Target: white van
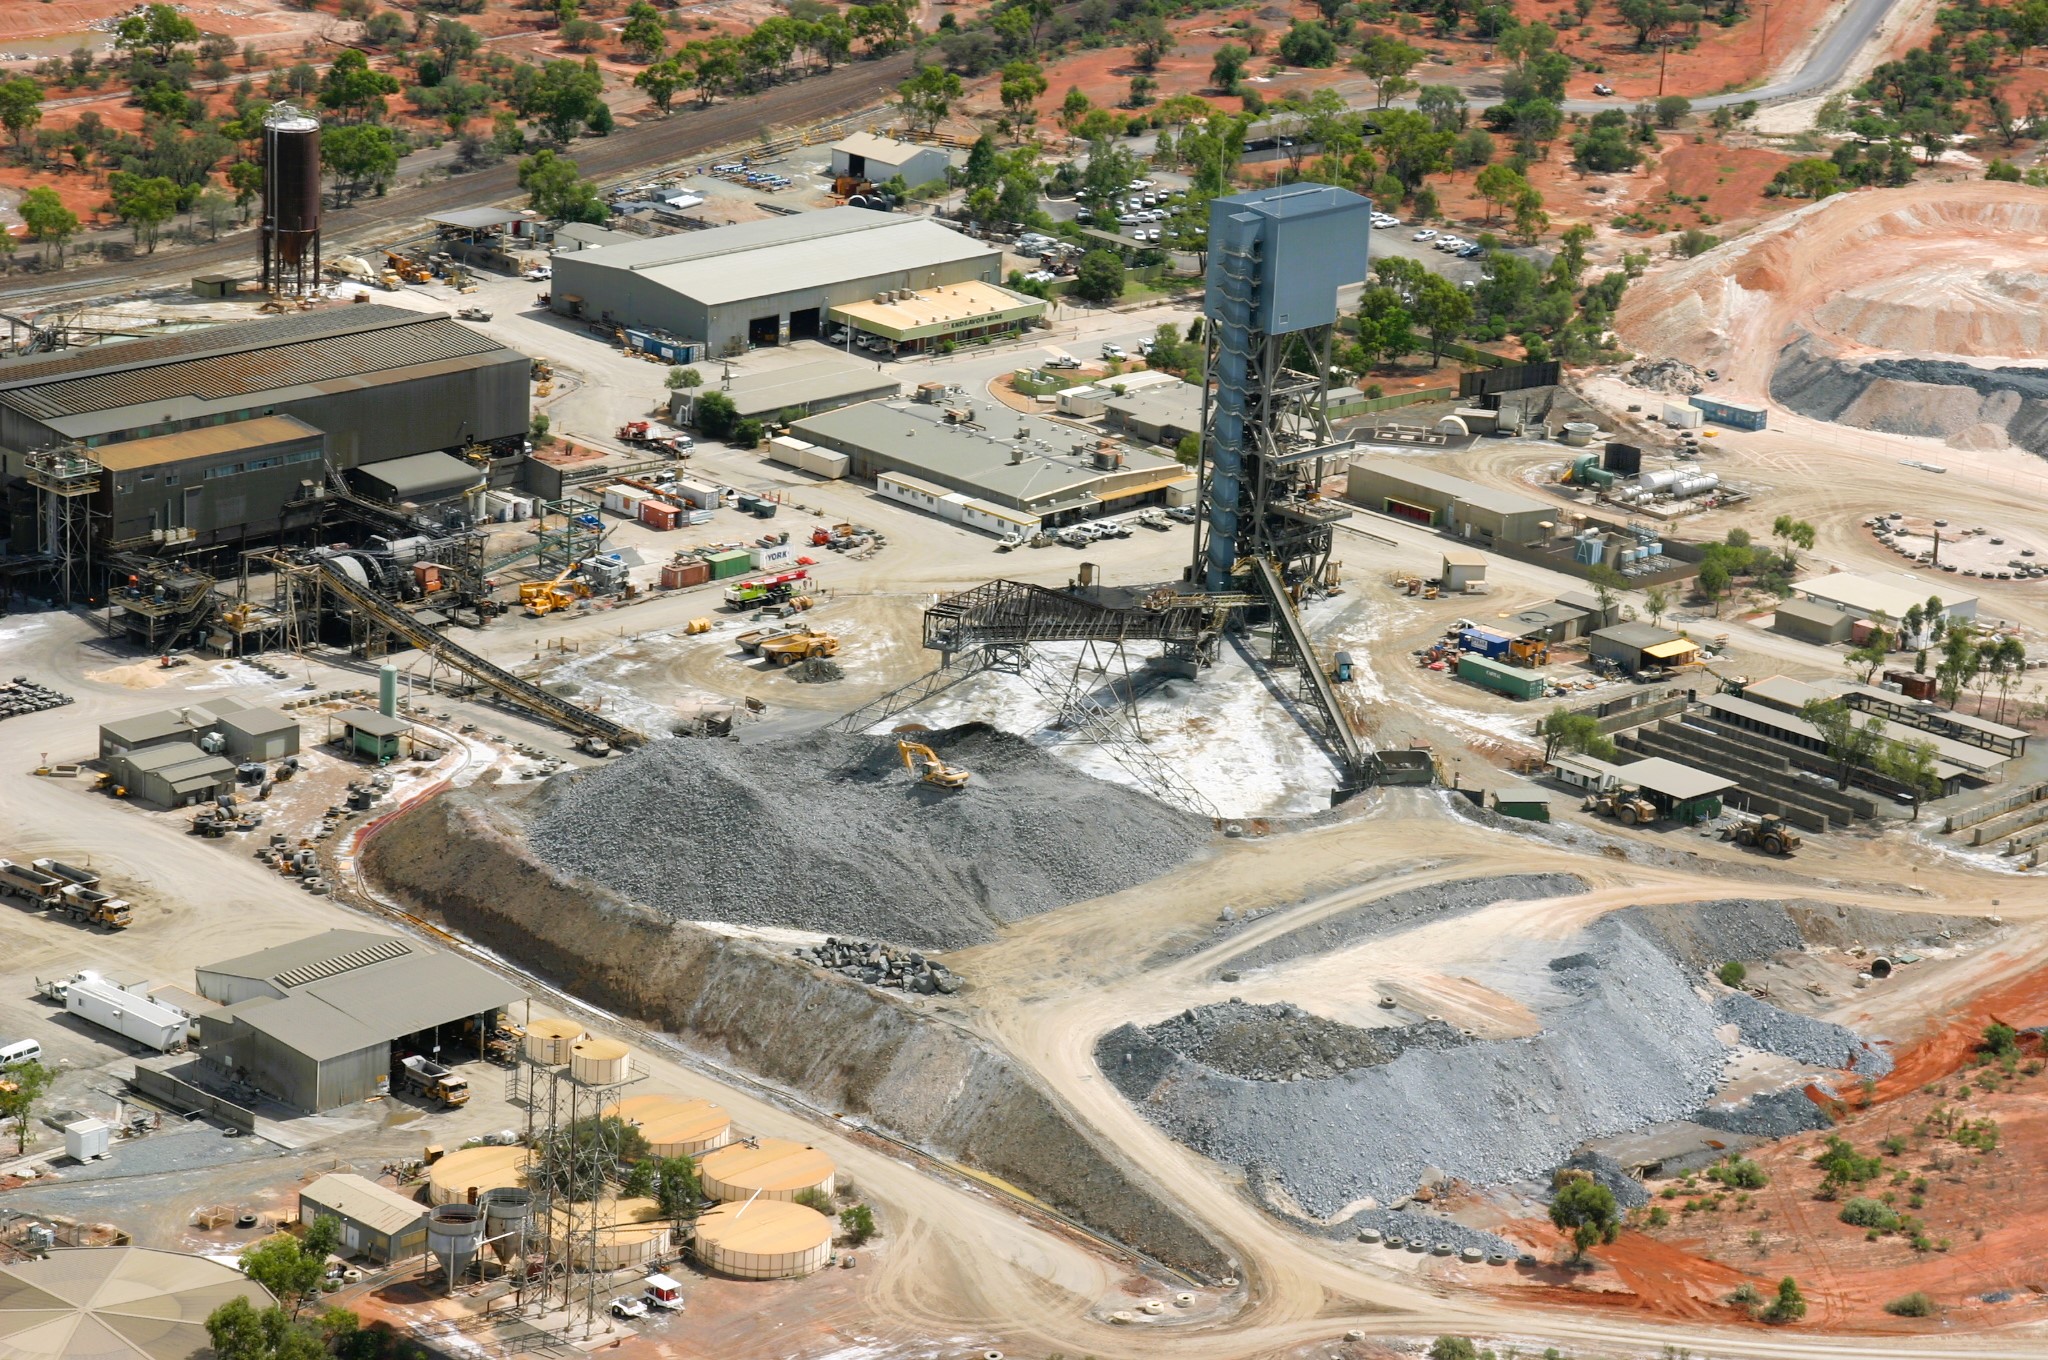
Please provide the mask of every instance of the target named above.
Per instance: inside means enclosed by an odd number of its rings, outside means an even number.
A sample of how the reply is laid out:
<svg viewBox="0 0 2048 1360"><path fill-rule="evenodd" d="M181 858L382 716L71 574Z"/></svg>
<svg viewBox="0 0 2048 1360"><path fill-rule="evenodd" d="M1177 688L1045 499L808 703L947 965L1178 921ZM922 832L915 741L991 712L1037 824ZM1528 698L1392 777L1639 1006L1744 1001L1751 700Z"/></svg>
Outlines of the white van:
<svg viewBox="0 0 2048 1360"><path fill-rule="evenodd" d="M30 1039L15 1042L0 1047L0 1067L11 1066L33 1061L40 1061L42 1057L42 1049L39 1041Z"/></svg>

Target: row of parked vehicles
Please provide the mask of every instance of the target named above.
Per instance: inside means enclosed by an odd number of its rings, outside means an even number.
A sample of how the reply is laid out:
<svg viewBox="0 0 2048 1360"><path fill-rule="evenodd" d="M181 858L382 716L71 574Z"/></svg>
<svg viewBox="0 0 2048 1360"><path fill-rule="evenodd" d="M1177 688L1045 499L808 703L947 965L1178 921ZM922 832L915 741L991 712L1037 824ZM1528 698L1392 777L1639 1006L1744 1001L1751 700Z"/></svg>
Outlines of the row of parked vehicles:
<svg viewBox="0 0 2048 1360"><path fill-rule="evenodd" d="M1432 244L1435 249L1453 254L1459 258L1474 258L1483 253L1484 248L1476 243L1467 241L1451 233L1440 233L1430 228L1423 228L1415 233L1411 239Z"/></svg>

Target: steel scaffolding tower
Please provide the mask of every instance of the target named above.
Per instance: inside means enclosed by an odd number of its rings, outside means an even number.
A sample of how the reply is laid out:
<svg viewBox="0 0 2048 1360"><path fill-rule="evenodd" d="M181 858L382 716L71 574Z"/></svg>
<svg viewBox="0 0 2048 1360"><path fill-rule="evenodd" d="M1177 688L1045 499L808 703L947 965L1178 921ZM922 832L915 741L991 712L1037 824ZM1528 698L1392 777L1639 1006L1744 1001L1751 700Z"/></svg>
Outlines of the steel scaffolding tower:
<svg viewBox="0 0 2048 1360"><path fill-rule="evenodd" d="M1322 500L1321 485L1352 446L1334 441L1326 410L1339 287L1366 277L1371 202L1332 186L1300 184L1262 190L1211 201L1203 426L1193 580L1211 593L1232 590L1247 557L1272 559L1290 584L1319 581L1327 566L1335 522L1349 513Z"/></svg>
<svg viewBox="0 0 2048 1360"><path fill-rule="evenodd" d="M88 591L92 542L91 518L93 513L91 498L102 489L105 468L87 453L83 444L69 443L31 452L25 458L24 479L35 489L39 552L55 564L60 599L66 606Z"/></svg>

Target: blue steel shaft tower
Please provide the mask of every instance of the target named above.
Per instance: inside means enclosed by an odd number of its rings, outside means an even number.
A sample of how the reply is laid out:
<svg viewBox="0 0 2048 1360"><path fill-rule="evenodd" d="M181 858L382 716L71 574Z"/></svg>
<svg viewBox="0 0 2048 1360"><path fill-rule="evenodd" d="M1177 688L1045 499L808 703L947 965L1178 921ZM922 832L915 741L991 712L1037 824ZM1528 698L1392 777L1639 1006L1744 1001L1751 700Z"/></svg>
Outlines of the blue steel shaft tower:
<svg viewBox="0 0 2048 1360"><path fill-rule="evenodd" d="M1334 523L1346 513L1321 499L1318 488L1350 446L1333 440L1327 415L1330 357L1335 330L1338 288L1366 277L1372 208L1369 200L1331 185L1294 184L1220 198L1210 202L1202 452L1192 581L1211 593L1241 589L1232 578L1265 560L1289 586L1320 578L1328 563Z"/></svg>

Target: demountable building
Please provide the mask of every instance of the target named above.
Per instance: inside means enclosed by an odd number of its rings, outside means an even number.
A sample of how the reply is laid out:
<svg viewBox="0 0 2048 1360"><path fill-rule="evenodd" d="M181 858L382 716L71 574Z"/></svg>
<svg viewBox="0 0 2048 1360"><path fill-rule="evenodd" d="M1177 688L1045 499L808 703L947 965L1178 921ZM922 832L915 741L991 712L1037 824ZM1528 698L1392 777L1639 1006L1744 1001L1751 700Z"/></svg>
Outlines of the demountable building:
<svg viewBox="0 0 2048 1360"><path fill-rule="evenodd" d="M273 1304L271 1295L232 1266L201 1257L138 1247L59 1249L45 1258L0 1264L0 1360L191 1360L213 1353L204 1321L215 1309L238 1296L260 1310Z"/></svg>

